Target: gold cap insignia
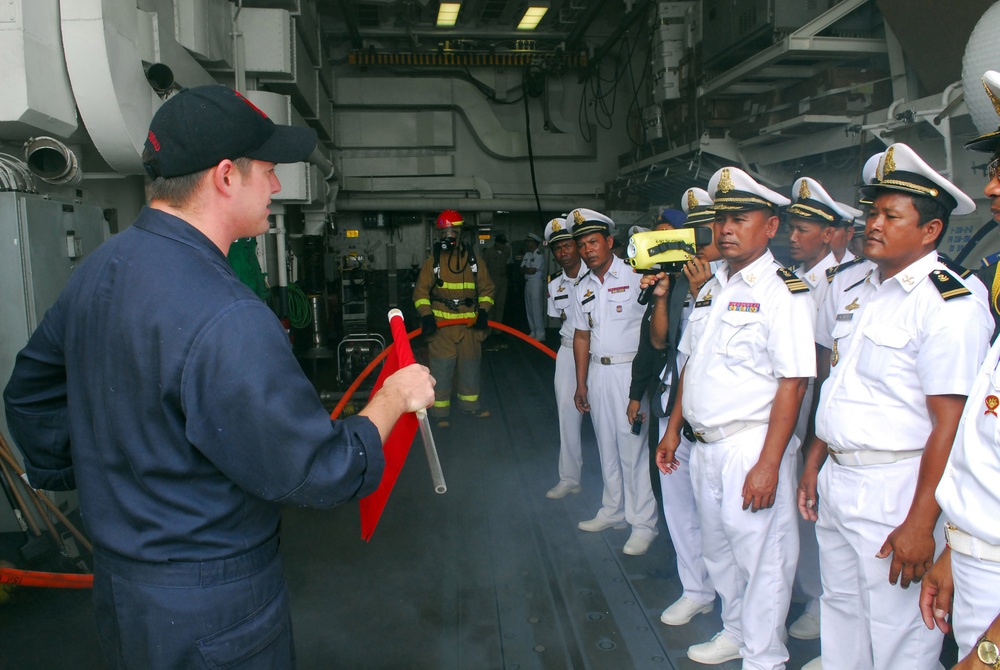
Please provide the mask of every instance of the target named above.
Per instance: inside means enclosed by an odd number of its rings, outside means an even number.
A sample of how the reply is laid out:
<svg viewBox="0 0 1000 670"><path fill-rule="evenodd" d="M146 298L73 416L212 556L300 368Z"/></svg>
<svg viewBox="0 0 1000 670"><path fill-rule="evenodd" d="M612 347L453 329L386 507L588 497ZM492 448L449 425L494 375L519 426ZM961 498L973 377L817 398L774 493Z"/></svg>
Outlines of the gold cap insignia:
<svg viewBox="0 0 1000 670"><path fill-rule="evenodd" d="M893 153L894 147L889 147L885 153L882 164L883 168L882 175L880 179L889 174L896 171L896 166L895 166Z"/></svg>
<svg viewBox="0 0 1000 670"><path fill-rule="evenodd" d="M1000 115L1000 101L986 82L987 81L983 80L983 84L987 94L997 114Z"/></svg>
<svg viewBox="0 0 1000 670"><path fill-rule="evenodd" d="M693 209L699 205L697 198L693 190L689 189L687 193L687 203L689 210Z"/></svg>
<svg viewBox="0 0 1000 670"><path fill-rule="evenodd" d="M723 168L718 186L718 190L723 193L727 193L735 189L735 186L731 178L730 172L728 168Z"/></svg>
<svg viewBox="0 0 1000 670"><path fill-rule="evenodd" d="M573 212L575 225L581 225L585 223L585 219L578 209Z"/></svg>
<svg viewBox="0 0 1000 670"><path fill-rule="evenodd" d="M562 227L558 221L559 220L553 220L551 223L551 231L554 233L559 231L562 230Z"/></svg>
<svg viewBox="0 0 1000 670"><path fill-rule="evenodd" d="M803 179L800 186L799 193L799 199L806 199L811 197L811 193L806 180Z"/></svg>

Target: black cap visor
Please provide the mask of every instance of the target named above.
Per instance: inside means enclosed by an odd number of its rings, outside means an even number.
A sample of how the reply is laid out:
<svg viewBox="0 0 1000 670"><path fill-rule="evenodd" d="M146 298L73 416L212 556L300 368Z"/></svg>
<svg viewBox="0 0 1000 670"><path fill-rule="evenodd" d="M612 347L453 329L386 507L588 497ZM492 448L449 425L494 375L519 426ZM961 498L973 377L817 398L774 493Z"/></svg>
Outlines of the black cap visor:
<svg viewBox="0 0 1000 670"><path fill-rule="evenodd" d="M972 151L994 153L1000 145L1000 129L980 136L965 144L965 148Z"/></svg>
<svg viewBox="0 0 1000 670"><path fill-rule="evenodd" d="M317 143L317 133L313 128L279 125L275 124L273 132L265 142L251 151L246 152L245 157L257 160L273 163L292 163L306 161L313 152Z"/></svg>

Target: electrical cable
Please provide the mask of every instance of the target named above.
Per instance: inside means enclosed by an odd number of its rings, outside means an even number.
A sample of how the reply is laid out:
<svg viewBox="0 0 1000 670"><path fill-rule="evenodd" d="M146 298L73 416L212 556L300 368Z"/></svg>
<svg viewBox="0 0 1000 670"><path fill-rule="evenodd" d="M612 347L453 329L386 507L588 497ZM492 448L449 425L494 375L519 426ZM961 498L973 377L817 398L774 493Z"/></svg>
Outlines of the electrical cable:
<svg viewBox="0 0 1000 670"><path fill-rule="evenodd" d="M529 96L524 95L525 128L531 181L537 209L540 225L544 225L541 208L535 170L530 123ZM522 89L526 87L522 78Z"/></svg>
<svg viewBox="0 0 1000 670"><path fill-rule="evenodd" d="M309 326L312 322L312 313L310 307L309 301L302 289L297 283L292 283L287 288L288 318L291 326L299 329L303 329Z"/></svg>

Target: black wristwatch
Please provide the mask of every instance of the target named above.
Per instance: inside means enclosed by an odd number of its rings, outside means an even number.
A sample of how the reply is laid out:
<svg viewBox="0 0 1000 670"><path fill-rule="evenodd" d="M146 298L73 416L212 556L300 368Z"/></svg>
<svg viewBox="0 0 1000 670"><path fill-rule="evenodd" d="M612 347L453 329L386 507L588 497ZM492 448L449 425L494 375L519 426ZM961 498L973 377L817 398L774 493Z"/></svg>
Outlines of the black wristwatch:
<svg viewBox="0 0 1000 670"><path fill-rule="evenodd" d="M985 632L979 639L976 646L976 652L980 661L987 666L995 670L1000 670L1000 650L996 644L988 639L987 639Z"/></svg>

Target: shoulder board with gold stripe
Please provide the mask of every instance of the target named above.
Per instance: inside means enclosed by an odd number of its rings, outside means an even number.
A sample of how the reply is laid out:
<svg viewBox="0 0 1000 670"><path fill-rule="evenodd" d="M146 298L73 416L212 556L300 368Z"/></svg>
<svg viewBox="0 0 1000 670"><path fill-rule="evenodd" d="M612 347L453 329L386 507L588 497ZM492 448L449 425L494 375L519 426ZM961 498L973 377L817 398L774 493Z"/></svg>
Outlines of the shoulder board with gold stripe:
<svg viewBox="0 0 1000 670"><path fill-rule="evenodd" d="M563 274L563 270L560 269L555 272L548 277L547 281L550 282L559 277Z"/></svg>
<svg viewBox="0 0 1000 670"><path fill-rule="evenodd" d="M939 254L939 261L944 265L952 272L961 278L964 279L972 274L972 270L967 269L945 256Z"/></svg>
<svg viewBox="0 0 1000 670"><path fill-rule="evenodd" d="M585 278L589 275L591 271L589 269L584 273L582 274L575 280L573 285L576 286Z"/></svg>
<svg viewBox="0 0 1000 670"><path fill-rule="evenodd" d="M854 266L864 261L864 257L859 256L849 261L833 266L832 266L826 270L827 283L831 283L836 274L843 270Z"/></svg>
<svg viewBox="0 0 1000 670"><path fill-rule="evenodd" d="M966 295L970 295L971 291L967 288L957 279L947 272L937 269L930 272L929 276L933 284L941 294L942 298L946 301Z"/></svg>
<svg viewBox="0 0 1000 670"><path fill-rule="evenodd" d="M799 293L808 292L809 288L807 284L799 278L790 270L786 268L780 268L775 272L778 276L786 285L791 293Z"/></svg>
<svg viewBox="0 0 1000 670"><path fill-rule="evenodd" d="M997 252L982 259L982 268L988 267L996 263L1000 258L1000 252Z"/></svg>

